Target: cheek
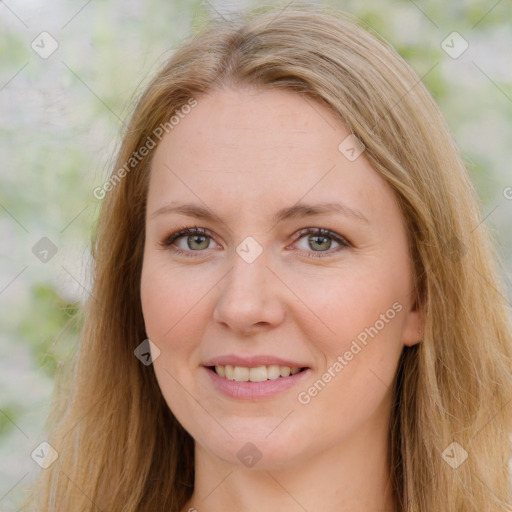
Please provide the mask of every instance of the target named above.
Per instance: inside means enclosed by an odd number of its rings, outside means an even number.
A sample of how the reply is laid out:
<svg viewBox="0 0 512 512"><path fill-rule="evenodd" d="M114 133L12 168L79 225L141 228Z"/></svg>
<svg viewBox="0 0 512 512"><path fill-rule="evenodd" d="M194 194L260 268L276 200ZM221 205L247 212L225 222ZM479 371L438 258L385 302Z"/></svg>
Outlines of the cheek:
<svg viewBox="0 0 512 512"><path fill-rule="evenodd" d="M141 301L147 335L163 343L168 343L168 339L173 339L178 331L183 330L183 326L187 326L189 336L191 327L200 325L197 316L202 312L200 302L209 289L205 280L199 280L190 272L183 268L173 267L149 257L145 262L142 270L141 285Z"/></svg>
<svg viewBox="0 0 512 512"><path fill-rule="evenodd" d="M309 288L308 303L316 306L314 310L321 322L309 313L310 325L302 323L302 329L308 333L308 338L318 353L323 355L321 366L308 386L298 390L301 394L296 399L305 416L304 421L332 436L342 433L348 436L353 434L352 430L375 414L382 415L392 399L391 391L402 347L401 339L404 311L395 283L385 281L376 286L375 275L361 273L341 277L323 286L323 294L318 287ZM326 428L326 410L331 421ZM304 279L304 286L310 280Z"/></svg>
<svg viewBox="0 0 512 512"><path fill-rule="evenodd" d="M294 283L293 290L302 304L298 309L294 321L310 334L311 341L318 340L322 343L322 352L332 356L346 350L352 340L359 337L363 342L369 328L374 333L372 327L376 327L380 334L387 338L399 338L402 321L398 310L405 310L404 299L405 282L383 271L379 266L361 265L360 267L340 268L328 275L312 274L289 275L284 279Z"/></svg>
<svg viewBox="0 0 512 512"><path fill-rule="evenodd" d="M174 268L170 268L149 257L144 262L141 279L141 301L147 336L159 347L160 355L154 361L153 368L165 401L180 422L190 432L196 422L195 414L201 415L201 411L195 411L194 403L183 389L193 390L191 378L193 367L196 362L197 340L201 340L201 334L194 329L202 329L201 309L198 295L200 291L183 271Z"/></svg>
<svg viewBox="0 0 512 512"><path fill-rule="evenodd" d="M384 271L380 264L340 269L328 279L316 278L310 275L295 276L294 292L312 309L303 315L299 313L296 321L318 353L323 355L316 377L309 388L305 388L298 402L305 405L310 414L321 416L324 409L328 408L341 420L348 410L361 415L360 420L379 405L392 386L401 352L403 348L402 333L406 307L404 303L406 279Z"/></svg>

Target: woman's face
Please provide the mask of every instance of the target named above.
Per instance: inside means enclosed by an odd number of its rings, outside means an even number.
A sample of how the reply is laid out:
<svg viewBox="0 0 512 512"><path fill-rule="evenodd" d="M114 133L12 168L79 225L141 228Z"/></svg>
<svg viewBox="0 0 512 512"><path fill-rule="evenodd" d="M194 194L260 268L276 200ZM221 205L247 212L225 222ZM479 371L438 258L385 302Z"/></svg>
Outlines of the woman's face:
<svg viewBox="0 0 512 512"><path fill-rule="evenodd" d="M286 467L336 448L357 449L364 457L368 436L377 436L385 443L392 400L392 386L403 347L420 341L421 316L413 307L412 280L406 232L392 188L373 170L343 124L324 106L293 92L230 88L197 98L198 104L162 139L153 158L147 204L146 231L141 297L147 335L160 352L154 351L154 370L164 398L178 420L196 441L196 448L219 462L266 468ZM201 229L172 240L172 233L196 226ZM207 368L216 364L220 375Z"/></svg>

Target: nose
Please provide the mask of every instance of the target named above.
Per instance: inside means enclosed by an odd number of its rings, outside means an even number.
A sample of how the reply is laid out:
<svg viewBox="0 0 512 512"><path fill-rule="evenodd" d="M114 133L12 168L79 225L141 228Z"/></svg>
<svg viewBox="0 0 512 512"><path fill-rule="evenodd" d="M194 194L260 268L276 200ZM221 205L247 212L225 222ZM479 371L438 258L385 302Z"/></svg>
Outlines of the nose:
<svg viewBox="0 0 512 512"><path fill-rule="evenodd" d="M283 321L285 314L285 309L281 295L283 284L268 267L268 261L263 252L256 260L250 263L235 253L233 257L233 266L219 284L221 288L213 314L213 319L217 322L242 335L249 335L266 328L276 327Z"/></svg>

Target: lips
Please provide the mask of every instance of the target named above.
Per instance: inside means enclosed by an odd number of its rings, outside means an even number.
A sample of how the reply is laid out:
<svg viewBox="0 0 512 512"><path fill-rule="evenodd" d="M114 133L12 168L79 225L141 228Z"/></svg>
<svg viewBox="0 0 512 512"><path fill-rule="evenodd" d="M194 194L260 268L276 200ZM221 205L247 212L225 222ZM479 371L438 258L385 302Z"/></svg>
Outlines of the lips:
<svg viewBox="0 0 512 512"><path fill-rule="evenodd" d="M309 368L304 367L296 373L274 379L270 378L263 380L263 375L257 375L256 381L237 380L237 375L233 374L234 380L219 375L215 370L215 367L207 367L203 367L205 374L210 381L215 389L230 399L254 401L259 400L269 399L282 393L307 381L313 371ZM237 372L244 369L247 373L248 367L239 367L233 366L233 371L238 368ZM264 367L256 367L258 373L262 371ZM244 375L238 375L243 379ZM216 368L221 368L218 364ZM276 367L280 369L286 367Z"/></svg>
<svg viewBox="0 0 512 512"><path fill-rule="evenodd" d="M266 354L247 357L232 355L220 356L207 360L203 365L214 386L225 395L231 398L252 400L265 399L284 391L304 380L312 372L308 364L297 360L291 360Z"/></svg>

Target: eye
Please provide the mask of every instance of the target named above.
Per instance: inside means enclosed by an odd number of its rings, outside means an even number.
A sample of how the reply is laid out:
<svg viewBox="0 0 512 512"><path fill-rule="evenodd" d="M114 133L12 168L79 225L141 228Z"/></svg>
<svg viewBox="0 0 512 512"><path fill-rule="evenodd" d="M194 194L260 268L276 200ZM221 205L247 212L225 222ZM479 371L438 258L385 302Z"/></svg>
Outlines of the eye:
<svg viewBox="0 0 512 512"><path fill-rule="evenodd" d="M190 252L201 252L202 250L210 248L210 243L212 240L212 236L208 230L195 226L191 228L184 227L166 237L160 245L166 248L172 249L175 252L189 256L195 256ZM182 242L180 247L179 242Z"/></svg>
<svg viewBox="0 0 512 512"><path fill-rule="evenodd" d="M305 246L306 256L315 258L328 257L346 248L351 247L351 244L342 236L329 230L321 228L307 228L300 231L298 234L301 235L299 241L306 240ZM332 241L334 241L340 246L331 251L329 251L332 245ZM313 249L311 251L307 249Z"/></svg>
<svg viewBox="0 0 512 512"><path fill-rule="evenodd" d="M317 258L330 256L345 248L353 246L342 236L329 230L321 228L306 228L298 232L299 238L299 242L306 238L306 242L301 249L307 257ZM192 257L197 256L193 253L199 253L210 248L213 237L210 231L206 229L195 226L193 227L183 227L166 237L160 244L163 247L171 250L177 253ZM330 251L333 241L339 245L334 250Z"/></svg>

